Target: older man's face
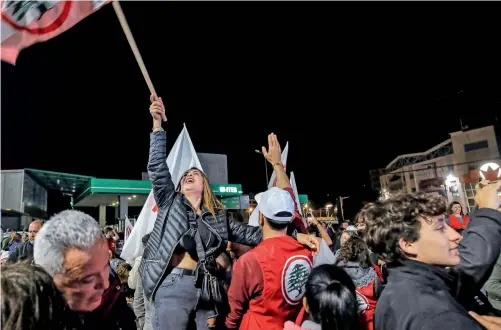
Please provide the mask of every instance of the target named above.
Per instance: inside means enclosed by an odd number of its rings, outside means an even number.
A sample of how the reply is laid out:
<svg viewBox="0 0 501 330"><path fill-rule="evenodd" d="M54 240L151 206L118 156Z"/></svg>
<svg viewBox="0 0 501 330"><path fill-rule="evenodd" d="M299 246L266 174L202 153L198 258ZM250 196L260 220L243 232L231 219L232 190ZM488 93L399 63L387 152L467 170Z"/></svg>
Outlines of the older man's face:
<svg viewBox="0 0 501 330"><path fill-rule="evenodd" d="M29 238L30 242L34 242L36 235L40 229L41 228L41 224L38 222L32 222L29 226Z"/></svg>
<svg viewBox="0 0 501 330"><path fill-rule="evenodd" d="M64 274L57 274L54 278L57 287L63 293L68 304L73 311L84 312L88 312L93 310L100 306L103 294L109 285L109 270L108 245L104 239L101 239L89 250L70 249L65 253Z"/></svg>

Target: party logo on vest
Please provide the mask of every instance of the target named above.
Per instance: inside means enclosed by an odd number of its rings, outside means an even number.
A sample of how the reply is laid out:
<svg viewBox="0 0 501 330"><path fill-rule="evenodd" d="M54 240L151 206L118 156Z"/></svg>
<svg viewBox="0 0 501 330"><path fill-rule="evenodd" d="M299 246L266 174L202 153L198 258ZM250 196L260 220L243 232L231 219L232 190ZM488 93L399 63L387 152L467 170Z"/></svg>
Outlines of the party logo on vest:
<svg viewBox="0 0 501 330"><path fill-rule="evenodd" d="M282 280L281 278L282 293L284 298L289 304L294 305L298 304L304 295L306 282L312 270L312 264L309 258L301 255L291 257L287 260L282 271Z"/></svg>

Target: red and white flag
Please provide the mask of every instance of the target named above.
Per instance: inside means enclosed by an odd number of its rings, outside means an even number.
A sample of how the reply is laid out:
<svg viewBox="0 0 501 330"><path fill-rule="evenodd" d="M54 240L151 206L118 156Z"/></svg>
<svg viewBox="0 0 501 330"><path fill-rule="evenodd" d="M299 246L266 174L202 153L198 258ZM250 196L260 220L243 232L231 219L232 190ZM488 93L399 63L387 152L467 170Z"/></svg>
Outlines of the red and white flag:
<svg viewBox="0 0 501 330"><path fill-rule="evenodd" d="M125 235L124 240L127 241L133 229L133 226L127 216L125 219Z"/></svg>
<svg viewBox="0 0 501 330"><path fill-rule="evenodd" d="M282 165L283 163L284 170L286 169L286 165L288 153L288 148L289 146L287 141L285 148L282 152L281 159ZM275 171L273 171L268 187L269 189L276 186L277 180Z"/></svg>
<svg viewBox="0 0 501 330"><path fill-rule="evenodd" d="M1 59L14 65L18 55L22 49L39 42L46 41L64 32L89 15L96 11L109 1L102 0L84 1L34 1L4 0L1 2Z"/></svg>
<svg viewBox="0 0 501 330"><path fill-rule="evenodd" d="M158 209L152 192L150 192L146 202L142 209L128 240L126 240L120 257L128 263L132 265L136 257L141 256L143 252L142 238L153 230L157 215ZM185 125L171 150L167 158L167 164L169 168L174 185L177 185L185 171L193 167L195 167L203 171L202 167L194 148L186 127Z"/></svg>

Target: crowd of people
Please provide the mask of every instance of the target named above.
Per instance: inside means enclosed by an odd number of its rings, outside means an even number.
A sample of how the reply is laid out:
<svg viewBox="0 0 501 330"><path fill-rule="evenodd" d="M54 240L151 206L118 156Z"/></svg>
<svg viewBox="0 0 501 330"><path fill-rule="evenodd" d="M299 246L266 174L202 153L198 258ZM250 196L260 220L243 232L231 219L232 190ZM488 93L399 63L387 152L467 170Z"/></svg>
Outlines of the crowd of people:
<svg viewBox="0 0 501 330"><path fill-rule="evenodd" d="M365 205L349 226L328 225L313 218L303 219L281 159L281 150L276 134L268 135L268 147L261 150L277 175L276 186L255 196L257 206L252 215L257 226L247 225L234 219L212 193L207 176L198 168L187 169L179 182L173 182L166 161L166 134L162 127L162 116L166 114L162 100L152 96L150 110L153 119L148 168L158 212L153 230L143 238L144 252L130 264L120 261L114 263L118 233L111 228L102 230L90 215L70 209L57 214L44 224L38 220L31 223L26 241L15 233L2 241L1 296L2 330L23 329L123 329L187 330L196 329L290 330L479 329L501 329L501 218L499 192L501 182L482 181L476 186L476 209L466 216L460 204L447 205L445 199L439 196L421 193L397 195Z"/></svg>

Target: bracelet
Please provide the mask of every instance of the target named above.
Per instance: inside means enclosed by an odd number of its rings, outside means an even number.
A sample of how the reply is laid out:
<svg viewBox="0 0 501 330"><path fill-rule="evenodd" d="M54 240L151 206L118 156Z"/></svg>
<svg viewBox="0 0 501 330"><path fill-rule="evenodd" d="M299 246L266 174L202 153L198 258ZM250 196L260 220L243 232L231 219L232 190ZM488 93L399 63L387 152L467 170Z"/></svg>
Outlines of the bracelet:
<svg viewBox="0 0 501 330"><path fill-rule="evenodd" d="M283 167L283 164L281 163L276 163L272 165L274 166L272 167L274 167L278 165L282 167Z"/></svg>
<svg viewBox="0 0 501 330"><path fill-rule="evenodd" d="M161 127L153 127L152 131L155 132L163 131L165 130Z"/></svg>

